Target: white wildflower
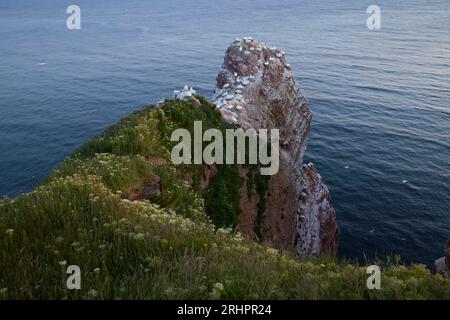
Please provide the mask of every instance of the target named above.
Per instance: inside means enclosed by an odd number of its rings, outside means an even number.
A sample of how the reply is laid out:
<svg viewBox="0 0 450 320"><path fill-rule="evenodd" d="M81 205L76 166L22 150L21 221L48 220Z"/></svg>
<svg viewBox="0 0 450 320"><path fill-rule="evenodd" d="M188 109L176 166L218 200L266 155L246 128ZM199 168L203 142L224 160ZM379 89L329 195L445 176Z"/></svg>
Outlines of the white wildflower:
<svg viewBox="0 0 450 320"><path fill-rule="evenodd" d="M214 284L214 287L213 287L215 290L222 291L224 290L224 288L223 284L218 282L219 283Z"/></svg>
<svg viewBox="0 0 450 320"><path fill-rule="evenodd" d="M91 297L97 297L98 293L96 290L92 289L90 291L89 289L88 295Z"/></svg>
<svg viewBox="0 0 450 320"><path fill-rule="evenodd" d="M144 234L140 233L139 233L135 235L134 235L133 239L136 240L144 240L145 238Z"/></svg>
<svg viewBox="0 0 450 320"><path fill-rule="evenodd" d="M280 252L276 249L272 248L267 248L266 252L270 255L275 256L277 256L279 253Z"/></svg>

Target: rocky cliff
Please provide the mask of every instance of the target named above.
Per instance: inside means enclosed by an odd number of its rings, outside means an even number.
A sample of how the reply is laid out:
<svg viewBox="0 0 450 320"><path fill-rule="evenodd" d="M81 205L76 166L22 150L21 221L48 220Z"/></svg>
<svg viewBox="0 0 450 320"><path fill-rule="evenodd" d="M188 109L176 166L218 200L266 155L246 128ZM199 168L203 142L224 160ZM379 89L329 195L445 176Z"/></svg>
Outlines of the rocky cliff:
<svg viewBox="0 0 450 320"><path fill-rule="evenodd" d="M243 81L241 92L231 91L226 95L240 96L240 109L219 105L234 112L237 123L248 118L247 125L279 127L284 133L282 163L279 174L269 179L257 174L257 165L174 165L170 153L175 144L171 139L174 128L185 128L193 135L193 121L202 121L204 129L217 128L222 132L233 127L225 121L215 105L188 87L176 93L176 98L143 108L127 116L95 138L85 143L33 191L12 199L0 199L0 299L171 299L175 300L218 299L230 300L337 299L450 299L450 280L432 274L422 265L399 265L383 264L382 290L370 290L366 285L368 275L366 266L327 257L319 259L299 259L289 253L244 238L241 234L223 226L236 226L248 236L297 250L300 254L335 253L338 244L335 214L329 202L329 194L313 164L301 165L312 114L286 65L282 72L278 88L260 75L278 61L269 59L256 69L253 80ZM80 290L68 290L66 280L74 278L66 271L78 265L82 280ZM260 51L271 57L284 56L261 45ZM225 66L221 73L231 78ZM282 108L284 113L277 113L277 107ZM450 250L445 253L450 262ZM228 87L240 86L230 82Z"/></svg>
<svg viewBox="0 0 450 320"><path fill-rule="evenodd" d="M445 249L444 252L444 257L441 258L435 261L436 271L438 273L446 277L450 278L450 238L449 238Z"/></svg>
<svg viewBox="0 0 450 320"><path fill-rule="evenodd" d="M243 188L241 192L241 204L242 212L238 227L246 236L255 237L254 225L259 224L265 242L282 249L294 249L300 255L317 255L323 253L336 255L339 242L339 230L336 223L336 213L330 202L330 194L313 165L303 165L303 158L306 148L312 120L312 113L287 61L285 52L258 42L250 37L236 39L226 51L223 65L217 77L217 85L214 96L214 102L227 122L236 124L245 129L280 129L280 171L270 179L265 197L264 213L258 212L257 199L250 199Z"/></svg>

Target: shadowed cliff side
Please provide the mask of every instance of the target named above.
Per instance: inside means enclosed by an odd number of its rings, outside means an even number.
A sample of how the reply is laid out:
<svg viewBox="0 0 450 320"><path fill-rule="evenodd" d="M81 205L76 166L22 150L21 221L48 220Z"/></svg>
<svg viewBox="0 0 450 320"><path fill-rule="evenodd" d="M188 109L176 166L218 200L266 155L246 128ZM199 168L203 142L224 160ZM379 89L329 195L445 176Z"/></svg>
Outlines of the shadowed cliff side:
<svg viewBox="0 0 450 320"><path fill-rule="evenodd" d="M440 258L435 261L436 272L448 278L450 278L450 237L447 242L446 247L444 251L444 257Z"/></svg>

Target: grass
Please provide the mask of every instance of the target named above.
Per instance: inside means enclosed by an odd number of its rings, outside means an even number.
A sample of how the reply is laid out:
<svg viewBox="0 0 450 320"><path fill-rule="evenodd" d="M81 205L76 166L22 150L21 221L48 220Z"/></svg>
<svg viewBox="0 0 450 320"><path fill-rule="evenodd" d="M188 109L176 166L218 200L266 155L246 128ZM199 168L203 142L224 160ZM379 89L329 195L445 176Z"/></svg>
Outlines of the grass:
<svg viewBox="0 0 450 320"><path fill-rule="evenodd" d="M403 266L397 261L378 262L382 270L382 290L368 290L366 286L366 268L353 262L323 257L311 259L300 258L245 239L230 228L221 228L215 225L234 225L238 214L236 192L239 188L238 173L231 168L219 168L219 175L209 188L202 190L193 182L200 179L201 170L193 166L173 167L168 160L171 142L166 139L171 130L181 125L188 127L195 120L208 119L208 126L226 127L211 104L200 97L203 107L197 107L188 102L167 101L161 109L147 108L131 115L83 146L57 169L35 190L14 199L3 199L0 204L0 299L311 299L450 299L450 281L429 271L422 265ZM158 199L129 202L129 194L138 192L156 175L160 176L163 187ZM81 290L67 290L66 285L66 268L70 265L79 265L82 275ZM263 195L265 181L256 181L251 188ZM193 177L191 186L184 181L187 175Z"/></svg>

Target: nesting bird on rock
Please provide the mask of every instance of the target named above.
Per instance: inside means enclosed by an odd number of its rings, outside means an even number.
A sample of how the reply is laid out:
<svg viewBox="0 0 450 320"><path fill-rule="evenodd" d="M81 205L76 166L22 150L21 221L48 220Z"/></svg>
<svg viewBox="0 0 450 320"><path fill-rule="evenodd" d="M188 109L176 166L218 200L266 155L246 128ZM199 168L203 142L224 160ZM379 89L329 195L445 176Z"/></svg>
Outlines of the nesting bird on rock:
<svg viewBox="0 0 450 320"><path fill-rule="evenodd" d="M174 90L173 95L175 99L182 100L187 100L191 97L197 94L196 93L196 92L192 87L184 86L185 87L181 90Z"/></svg>

